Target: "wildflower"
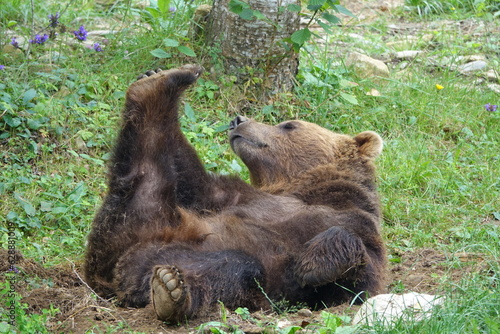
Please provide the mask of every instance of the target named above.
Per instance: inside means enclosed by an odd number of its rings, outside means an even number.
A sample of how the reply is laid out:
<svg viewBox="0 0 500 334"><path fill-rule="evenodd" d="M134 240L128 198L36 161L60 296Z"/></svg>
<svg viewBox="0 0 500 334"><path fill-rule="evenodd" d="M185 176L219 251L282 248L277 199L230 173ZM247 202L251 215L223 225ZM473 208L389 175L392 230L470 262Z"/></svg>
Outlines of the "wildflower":
<svg viewBox="0 0 500 334"><path fill-rule="evenodd" d="M19 273L19 270L14 266L10 266L9 270L7 271L12 272L13 272L17 274Z"/></svg>
<svg viewBox="0 0 500 334"><path fill-rule="evenodd" d="M87 32L84 27L83 25L81 26L80 26L79 30L75 31L73 31L73 33L77 39L81 41L85 41L87 38Z"/></svg>
<svg viewBox="0 0 500 334"><path fill-rule="evenodd" d="M93 46L93 49L98 52L99 52L103 51L99 43L95 43Z"/></svg>
<svg viewBox="0 0 500 334"><path fill-rule="evenodd" d="M34 39L29 40L30 43L33 44L44 44L49 38L50 37L46 34L45 34L42 36L38 34L36 34Z"/></svg>
<svg viewBox="0 0 500 334"><path fill-rule="evenodd" d="M0 65L0 70L2 70L6 67L4 65Z"/></svg>
<svg viewBox="0 0 500 334"><path fill-rule="evenodd" d="M177 9L176 8L175 6L170 6L169 8L169 12L173 14L174 13L175 13Z"/></svg>
<svg viewBox="0 0 500 334"><path fill-rule="evenodd" d="M445 87L444 86L437 84L435 86L437 90L441 90Z"/></svg>
<svg viewBox="0 0 500 334"><path fill-rule="evenodd" d="M15 37L14 38L13 36L10 44L16 48L20 48L19 45L19 43L17 41Z"/></svg>
<svg viewBox="0 0 500 334"><path fill-rule="evenodd" d="M495 112L497 110L498 106L496 105L492 105L489 103L488 103L485 105L484 106L486 110L486 111Z"/></svg>
<svg viewBox="0 0 500 334"><path fill-rule="evenodd" d="M58 12L54 15L52 15L52 14L48 16L50 21L50 27L54 28L58 26L59 25L59 21L58 20L60 16L59 12Z"/></svg>

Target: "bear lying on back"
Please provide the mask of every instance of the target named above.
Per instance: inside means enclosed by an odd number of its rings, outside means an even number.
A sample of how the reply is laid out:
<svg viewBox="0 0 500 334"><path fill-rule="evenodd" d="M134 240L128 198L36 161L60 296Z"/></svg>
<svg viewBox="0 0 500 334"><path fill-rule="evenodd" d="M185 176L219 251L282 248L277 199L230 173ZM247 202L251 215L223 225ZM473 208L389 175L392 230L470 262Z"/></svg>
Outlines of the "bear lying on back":
<svg viewBox="0 0 500 334"><path fill-rule="evenodd" d="M131 85L127 92L122 128L119 134L110 169L108 193L100 210L95 217L88 241L85 268L86 282L103 297L116 296L122 305L140 307L152 302L159 320L177 321L209 312L220 300L227 308L246 307L252 310L271 307L263 291L271 299L305 303L312 307L328 306L378 293L382 290L385 265L385 249L380 233L380 206L375 183L376 177L373 161L381 153L383 144L379 135L371 131L363 132L353 137L334 133L315 124L294 120L270 126L239 116L230 123L229 144L250 170L251 186L237 177L214 175L206 172L195 151L180 130L178 110L179 99L183 91L197 80L202 71L198 66L188 65L177 69L148 73Z"/></svg>

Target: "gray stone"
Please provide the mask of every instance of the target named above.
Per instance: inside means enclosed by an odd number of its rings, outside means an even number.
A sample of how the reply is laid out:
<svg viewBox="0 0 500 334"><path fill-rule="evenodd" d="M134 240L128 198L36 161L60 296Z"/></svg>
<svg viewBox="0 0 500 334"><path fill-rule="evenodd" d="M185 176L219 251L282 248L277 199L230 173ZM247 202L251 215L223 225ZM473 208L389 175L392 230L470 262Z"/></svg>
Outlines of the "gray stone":
<svg viewBox="0 0 500 334"><path fill-rule="evenodd" d="M345 63L347 67L351 67L358 76L362 78L371 78L382 77L389 78L389 70L386 64L381 61L357 52L351 52L348 56Z"/></svg>
<svg viewBox="0 0 500 334"><path fill-rule="evenodd" d="M297 314L302 317L311 317L312 315L312 311L308 309L302 309L298 311Z"/></svg>
<svg viewBox="0 0 500 334"><path fill-rule="evenodd" d="M408 50L406 51L400 51L395 53L394 55L396 59L403 60L410 60L414 59L419 56L425 55L425 53L424 51L412 50Z"/></svg>
<svg viewBox="0 0 500 334"><path fill-rule="evenodd" d="M485 74L487 80L493 82L499 82L500 80L500 73L493 69L489 69Z"/></svg>
<svg viewBox="0 0 500 334"><path fill-rule="evenodd" d="M469 74L475 72L484 71L487 69L488 65L485 61L481 60L476 60L478 61L474 61L458 66L457 68L461 73L465 74Z"/></svg>
<svg viewBox="0 0 500 334"><path fill-rule="evenodd" d="M500 94L500 85L498 84L488 84L487 87L494 92Z"/></svg>

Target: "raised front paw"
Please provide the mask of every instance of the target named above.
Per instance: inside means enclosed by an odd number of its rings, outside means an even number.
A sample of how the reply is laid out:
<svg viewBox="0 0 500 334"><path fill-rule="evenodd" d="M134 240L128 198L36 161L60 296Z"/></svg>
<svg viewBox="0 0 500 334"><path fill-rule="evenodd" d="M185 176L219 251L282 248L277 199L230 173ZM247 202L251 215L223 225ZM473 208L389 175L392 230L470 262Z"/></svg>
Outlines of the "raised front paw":
<svg viewBox="0 0 500 334"><path fill-rule="evenodd" d="M189 301L189 292L181 272L176 267L165 265L163 266L156 266L153 270L153 275L151 281L151 300L158 319L166 321L177 321L182 319L186 312Z"/></svg>

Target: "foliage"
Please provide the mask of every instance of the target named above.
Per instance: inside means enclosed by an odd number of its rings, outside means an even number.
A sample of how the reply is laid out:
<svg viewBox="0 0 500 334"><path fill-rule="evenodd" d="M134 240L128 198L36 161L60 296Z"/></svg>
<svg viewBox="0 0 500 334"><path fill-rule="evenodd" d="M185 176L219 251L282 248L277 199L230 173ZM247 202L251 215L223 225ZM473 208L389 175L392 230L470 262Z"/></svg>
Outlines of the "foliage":
<svg viewBox="0 0 500 334"><path fill-rule="evenodd" d="M405 0L408 9L416 12L421 17L438 14L451 13L458 11L462 11L465 13L474 13L477 17L488 16L492 18L498 17L500 14L500 2L496 0L448 0L444 1L440 0Z"/></svg>

